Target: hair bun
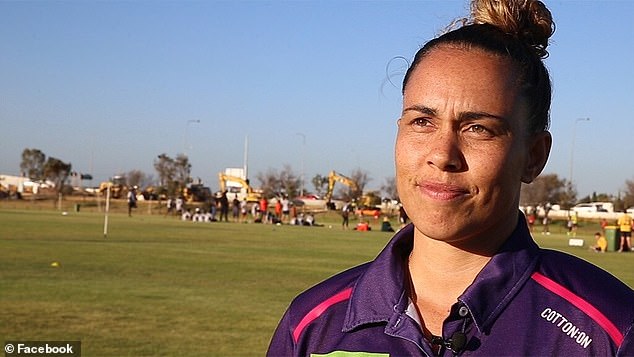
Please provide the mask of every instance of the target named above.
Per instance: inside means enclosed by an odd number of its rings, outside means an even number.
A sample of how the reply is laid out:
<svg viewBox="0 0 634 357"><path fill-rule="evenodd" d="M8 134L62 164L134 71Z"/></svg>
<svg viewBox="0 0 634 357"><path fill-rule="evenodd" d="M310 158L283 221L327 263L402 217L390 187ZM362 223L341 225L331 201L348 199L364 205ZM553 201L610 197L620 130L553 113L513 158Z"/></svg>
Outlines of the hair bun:
<svg viewBox="0 0 634 357"><path fill-rule="evenodd" d="M543 58L548 56L547 48L549 39L554 32L555 28L551 13L541 1L535 0L473 0L471 4L471 22L477 24L489 24L497 27L505 33L516 36L526 43L529 46L534 49L537 55Z"/></svg>

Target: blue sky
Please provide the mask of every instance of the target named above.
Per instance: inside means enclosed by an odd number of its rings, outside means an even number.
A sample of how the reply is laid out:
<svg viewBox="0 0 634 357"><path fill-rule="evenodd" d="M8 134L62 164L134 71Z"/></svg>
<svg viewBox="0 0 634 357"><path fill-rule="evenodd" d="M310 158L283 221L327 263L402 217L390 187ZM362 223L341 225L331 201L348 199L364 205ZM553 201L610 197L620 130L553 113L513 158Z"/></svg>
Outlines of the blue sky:
<svg viewBox="0 0 634 357"><path fill-rule="evenodd" d="M346 175L361 167L372 179L367 187L378 188L394 173L393 147L400 107L400 84L405 65L400 56L410 60L417 49L453 19L467 14L467 1L201 1L197 2L147 1L36 1L30 2L0 1L0 174L18 174L22 149L34 148L73 164L74 170L95 175L94 184L117 173L137 169L154 175L153 160L160 154L188 153L193 166L192 174L217 189L216 174L226 167L242 167L245 136L249 142L249 173L254 182L257 173L290 165L298 175L303 163L308 189L312 176L336 170ZM573 157L573 179L581 196L595 192L617 194L634 175L634 41L634 1L545 1L555 17L557 27L546 63L554 82L551 130L555 144L545 171L568 179ZM396 87L386 81L389 73ZM573 133L576 147L571 156ZM588 116L590 121L575 121Z"/></svg>

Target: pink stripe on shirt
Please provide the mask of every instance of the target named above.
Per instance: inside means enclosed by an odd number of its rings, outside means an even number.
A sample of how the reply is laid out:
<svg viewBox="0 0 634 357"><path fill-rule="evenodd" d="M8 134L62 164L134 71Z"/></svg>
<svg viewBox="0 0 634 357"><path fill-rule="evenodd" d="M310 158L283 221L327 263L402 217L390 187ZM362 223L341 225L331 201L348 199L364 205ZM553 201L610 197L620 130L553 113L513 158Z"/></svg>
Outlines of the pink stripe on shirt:
<svg viewBox="0 0 634 357"><path fill-rule="evenodd" d="M565 299L578 308L596 322L600 326L604 329L617 346L620 346L623 340L623 335L613 323L602 313L596 308L588 302L563 286L549 278L537 272L534 272L531 277L538 283L547 289Z"/></svg>
<svg viewBox="0 0 634 357"><path fill-rule="evenodd" d="M293 332L293 338L296 344L299 338L299 337L304 329L314 320L320 316L330 307L335 304L346 300L350 297L352 292L352 288L348 288L325 300L315 307L309 313L304 316Z"/></svg>

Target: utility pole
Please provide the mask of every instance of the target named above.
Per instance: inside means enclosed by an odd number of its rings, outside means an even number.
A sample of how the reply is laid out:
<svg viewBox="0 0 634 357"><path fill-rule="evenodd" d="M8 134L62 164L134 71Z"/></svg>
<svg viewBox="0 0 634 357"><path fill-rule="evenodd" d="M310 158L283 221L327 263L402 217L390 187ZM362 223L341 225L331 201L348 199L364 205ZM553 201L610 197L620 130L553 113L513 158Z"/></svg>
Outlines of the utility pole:
<svg viewBox="0 0 634 357"><path fill-rule="evenodd" d="M244 179L247 180L249 176L248 175L248 135L245 136L244 151L244 161L243 165Z"/></svg>
<svg viewBox="0 0 634 357"><path fill-rule="evenodd" d="M304 196L304 179L305 181L304 172L304 159L305 153L306 139L306 135L298 131L297 135L301 136L303 140L302 148L301 153L301 164L300 185L300 196Z"/></svg>
<svg viewBox="0 0 634 357"><path fill-rule="evenodd" d="M574 154L575 144L577 123L581 121L590 121L590 118L577 118L574 123L573 127L573 131L571 149L570 159L569 178L571 186L572 188L573 182L573 174Z"/></svg>
<svg viewBox="0 0 634 357"><path fill-rule="evenodd" d="M200 120L188 120L187 122L185 134L184 143L184 154L187 155L189 150L191 149L191 147L189 143L189 124L194 123L200 123Z"/></svg>

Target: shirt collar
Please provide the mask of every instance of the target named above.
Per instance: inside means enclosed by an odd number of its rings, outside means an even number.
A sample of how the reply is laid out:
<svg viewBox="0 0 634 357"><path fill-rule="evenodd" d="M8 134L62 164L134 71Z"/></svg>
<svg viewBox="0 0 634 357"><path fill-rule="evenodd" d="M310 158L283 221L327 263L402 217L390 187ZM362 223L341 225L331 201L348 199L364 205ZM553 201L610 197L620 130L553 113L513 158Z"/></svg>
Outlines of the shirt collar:
<svg viewBox="0 0 634 357"><path fill-rule="evenodd" d="M395 235L359 279L354 287L343 328L344 331L349 331L362 324L388 321L395 312L399 313L406 310L408 300L404 293L404 274L403 265L412 249L413 245L413 225L409 224L399 231Z"/></svg>
<svg viewBox="0 0 634 357"><path fill-rule="evenodd" d="M481 332L486 330L530 276L537 262L539 249L530 236L524 218L520 215L515 230L500 249L476 277L474 281L457 300L467 306L477 327ZM397 233L357 281L350 300L343 330L347 332L365 323L389 322L395 314L400 314L407 310L408 300L405 291L404 264L413 247L414 226L410 224Z"/></svg>
<svg viewBox="0 0 634 357"><path fill-rule="evenodd" d="M535 268L539 257L539 248L530 235L524 217L520 214L515 230L499 250L476 277L474 281L458 299L468 307L478 329L482 332L488 329L492 323L518 292L531 275Z"/></svg>

